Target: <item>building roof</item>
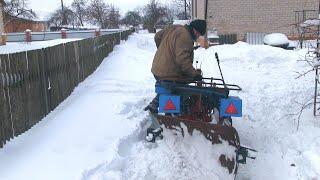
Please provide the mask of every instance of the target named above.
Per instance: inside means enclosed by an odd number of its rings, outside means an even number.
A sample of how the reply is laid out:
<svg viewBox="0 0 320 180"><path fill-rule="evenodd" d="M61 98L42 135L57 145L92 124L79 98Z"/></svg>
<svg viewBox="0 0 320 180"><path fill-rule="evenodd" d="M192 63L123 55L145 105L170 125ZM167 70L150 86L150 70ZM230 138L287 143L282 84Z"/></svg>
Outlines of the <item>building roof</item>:
<svg viewBox="0 0 320 180"><path fill-rule="evenodd" d="M13 19L13 21L11 22L18 21L24 21L36 23L47 23L48 21L35 20L33 19L22 17L15 17L10 15L6 13L5 14L4 20L5 19Z"/></svg>

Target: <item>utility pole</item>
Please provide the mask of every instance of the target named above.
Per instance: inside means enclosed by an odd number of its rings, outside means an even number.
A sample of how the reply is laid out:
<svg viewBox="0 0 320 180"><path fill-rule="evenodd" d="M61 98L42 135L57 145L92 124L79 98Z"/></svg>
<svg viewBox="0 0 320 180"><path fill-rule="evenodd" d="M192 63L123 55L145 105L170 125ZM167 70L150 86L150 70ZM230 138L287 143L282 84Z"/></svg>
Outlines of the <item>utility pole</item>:
<svg viewBox="0 0 320 180"><path fill-rule="evenodd" d="M184 0L185 10L185 19L187 19L187 2L186 1L188 0Z"/></svg>
<svg viewBox="0 0 320 180"><path fill-rule="evenodd" d="M2 0L0 0L0 45L3 45L3 41L2 37L3 39L2 34L4 33L4 29L3 14L3 7L5 4L6 3Z"/></svg>
<svg viewBox="0 0 320 180"><path fill-rule="evenodd" d="M319 46L320 43L319 41L320 31L320 22L319 24L320 18L320 0L319 0L318 9L318 22L317 26L318 24L317 28L318 27L317 31L318 29L317 36L317 52L318 50L317 57L319 57L320 55L319 56L320 51L319 53L320 44Z"/></svg>
<svg viewBox="0 0 320 180"><path fill-rule="evenodd" d="M65 12L63 2L63 0L61 0L62 16L62 25L67 25L68 24L67 21Z"/></svg>

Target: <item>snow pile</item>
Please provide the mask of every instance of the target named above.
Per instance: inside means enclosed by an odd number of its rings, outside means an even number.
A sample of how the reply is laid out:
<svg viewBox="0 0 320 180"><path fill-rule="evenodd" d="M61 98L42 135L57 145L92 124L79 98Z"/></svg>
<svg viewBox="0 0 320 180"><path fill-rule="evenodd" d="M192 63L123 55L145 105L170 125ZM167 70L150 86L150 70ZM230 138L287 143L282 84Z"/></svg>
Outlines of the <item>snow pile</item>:
<svg viewBox="0 0 320 180"><path fill-rule="evenodd" d="M268 45L275 46L279 46L288 45L289 43L289 41L285 34L279 33L271 33L273 34L269 34L264 37L263 42Z"/></svg>
<svg viewBox="0 0 320 180"><path fill-rule="evenodd" d="M316 161L320 156L320 120L312 117L312 108L309 104L302 115L300 121L299 130L297 130L298 122L298 114L303 104L312 98L314 91L313 87L314 83L313 73L305 75L299 79L294 79L299 75L295 72L301 72L309 69L306 62L297 61L306 54L307 50L291 51L273 47L260 45L251 45L241 42L234 45L215 46L206 51L202 49L198 50L194 57L202 64L204 74L215 77L219 77L219 71L213 54L218 51L221 61L222 69L227 83L235 83L244 89L240 92L234 92L231 94L240 96L243 100L243 118L234 118L234 125L240 136L241 143L258 150L257 159L253 161L250 160L246 165L240 166L238 178L243 179L310 179L320 177L320 161Z"/></svg>
<svg viewBox="0 0 320 180"><path fill-rule="evenodd" d="M225 141L221 144L212 145L200 132L194 131L192 137L187 133L184 137L179 133L164 129L164 139L156 142L155 144L149 143L142 140L134 145L129 153L124 156L118 156L108 165L96 169L96 173L91 173L91 176L86 176L82 179L90 180L109 179L125 180L142 179L157 179L161 180L170 179L230 179L230 180L234 179L234 175L229 173L228 169L221 167L219 159L221 154L225 154L230 159L235 158L234 155L235 148L229 146L227 141ZM183 131L187 131L186 126Z"/></svg>
<svg viewBox="0 0 320 180"><path fill-rule="evenodd" d="M80 40L82 39L54 39L56 40L42 41L24 42L8 42L6 45L0 46L0 54L5 54L14 53L32 50L44 48L54 46L56 45L74 41Z"/></svg>

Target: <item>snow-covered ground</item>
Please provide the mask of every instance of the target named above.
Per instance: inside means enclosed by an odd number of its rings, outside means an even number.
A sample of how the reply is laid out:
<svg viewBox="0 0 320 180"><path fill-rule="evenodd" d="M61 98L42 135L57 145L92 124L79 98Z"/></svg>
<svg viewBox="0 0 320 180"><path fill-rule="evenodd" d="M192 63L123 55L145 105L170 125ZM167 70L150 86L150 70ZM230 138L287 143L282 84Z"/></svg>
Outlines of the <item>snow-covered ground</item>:
<svg viewBox="0 0 320 180"><path fill-rule="evenodd" d="M82 39L73 38L75 39L68 38L70 39L59 39L44 41L23 42L8 42L6 45L0 46L0 54L6 54L20 52L27 51L31 50L44 48L52 46L73 41L81 40Z"/></svg>
<svg viewBox="0 0 320 180"><path fill-rule="evenodd" d="M128 41L119 45L115 49L103 62L97 70L75 89L72 95L32 129L9 142L0 151L0 179L11 180L31 179L36 180L77 179L75 180L153 179L233 179L222 169L217 169L217 164L214 153L217 147L213 147L199 134L184 138L174 135L169 131L164 132L165 139L154 144L146 143L143 139L151 117L141 109L154 97L154 80L150 70L153 57L156 50L153 40L153 34L135 34L130 36ZM227 82L237 84L244 88L242 92L232 94L243 98L244 109L243 118L234 118L234 126L238 131L242 143L258 150L257 159L248 161L247 165L240 166L239 173L236 179L242 180L273 179L277 180L312 179L320 179L320 120L312 117L312 108L308 106L301 116L299 130L297 130L297 115L291 115L300 112L300 105L312 97L314 81L312 73L297 79L296 71L303 71L309 69L306 64L297 60L306 53L306 50L292 51L261 45L250 45L240 42L234 45L225 45L212 47L207 50L199 49L195 52L195 58L199 63L205 75L219 77L219 73L214 56L215 51L219 53L222 69Z"/></svg>

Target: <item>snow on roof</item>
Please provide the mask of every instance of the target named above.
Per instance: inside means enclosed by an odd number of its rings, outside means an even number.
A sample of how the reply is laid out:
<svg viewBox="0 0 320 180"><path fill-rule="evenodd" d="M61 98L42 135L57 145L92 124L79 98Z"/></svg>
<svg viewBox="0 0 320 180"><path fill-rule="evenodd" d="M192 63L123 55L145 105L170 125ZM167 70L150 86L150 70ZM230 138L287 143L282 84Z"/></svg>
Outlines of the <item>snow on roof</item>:
<svg viewBox="0 0 320 180"><path fill-rule="evenodd" d="M208 33L207 37L210 38L219 38L219 36L215 33L208 32Z"/></svg>
<svg viewBox="0 0 320 180"><path fill-rule="evenodd" d="M315 26L320 25L320 19L309 19L304 22L300 24L300 27L302 27Z"/></svg>
<svg viewBox="0 0 320 180"><path fill-rule="evenodd" d="M190 20L174 20L173 23L173 25L185 25L190 23Z"/></svg>

